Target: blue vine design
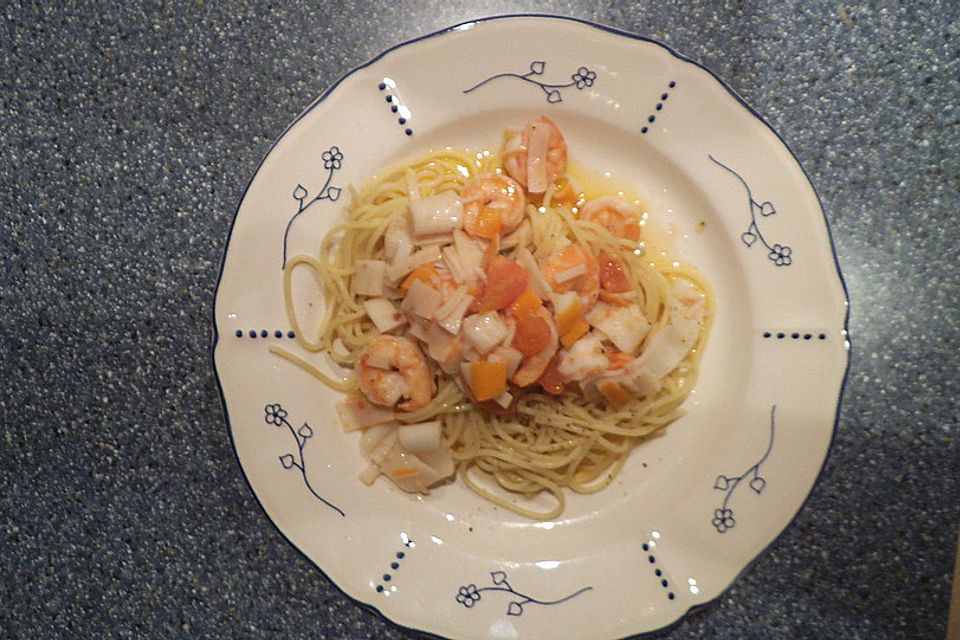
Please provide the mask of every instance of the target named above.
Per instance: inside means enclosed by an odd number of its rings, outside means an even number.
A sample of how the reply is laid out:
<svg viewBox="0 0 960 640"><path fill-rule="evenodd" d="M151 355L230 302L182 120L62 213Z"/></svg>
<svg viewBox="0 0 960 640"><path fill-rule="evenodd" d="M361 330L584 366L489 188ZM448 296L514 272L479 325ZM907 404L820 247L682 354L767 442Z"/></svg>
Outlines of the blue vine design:
<svg viewBox="0 0 960 640"><path fill-rule="evenodd" d="M338 146L332 146L321 155L324 165L324 169L328 172L324 184L313 198L309 198L309 191L299 182L292 193L292 198L299 202L298 211L291 218L286 227L284 235L282 269L286 267L288 236L294 221L314 203L321 200L337 201L341 194L342 189L331 184L334 173L342 168L344 156Z"/></svg>
<svg viewBox="0 0 960 640"><path fill-rule="evenodd" d="M557 104L563 101L562 89L574 87L578 90L593 86L597 76L595 72L584 66L579 67L570 77L570 82L564 83L548 83L538 79L545 72L546 62L542 61L534 61L530 63L529 70L525 73L500 73L487 78L473 86L461 92L468 94L488 83L499 78L515 78L537 86L545 93L547 102L551 104Z"/></svg>
<svg viewBox="0 0 960 640"><path fill-rule="evenodd" d="M298 451L296 456L290 452L278 457L284 469L298 469L308 490L320 501L344 517L345 513L339 508L321 496L312 486L305 471L305 462L303 452L307 442L314 434L312 429L306 422L296 431L287 419L288 412L279 404L267 404L264 408L264 419L267 424L279 428L286 427L297 443Z"/></svg>
<svg viewBox="0 0 960 640"><path fill-rule="evenodd" d="M730 477L723 475L717 476L713 489L725 491L725 497L720 508L715 509L713 514L712 523L718 532L722 534L735 527L736 523L733 510L727 507L736 489L744 479L752 474L752 478L748 483L751 489L758 495L762 493L766 486L766 481L760 474L760 467L771 453L775 437L775 423L776 405L772 405L770 416L770 437L768 446L763 456L740 476Z"/></svg>
<svg viewBox="0 0 960 640"><path fill-rule="evenodd" d="M547 606L559 604L574 598L593 589L590 585L562 598L555 600L541 600L515 590L508 582L507 575L504 571L496 571L490 573L493 586L479 588L473 583L460 587L456 595L456 600L466 608L471 608L482 599L481 593L497 591L509 593L517 597L508 604L507 615L514 616L523 615L524 605L532 603Z"/></svg>
<svg viewBox="0 0 960 640"><path fill-rule="evenodd" d="M711 155L708 155L709 159L719 166L732 174L739 180L746 190L750 207L751 221L747 229L740 237L742 242L750 249L758 239L768 251L767 257L778 267L790 266L793 261L792 250L790 246L777 243L771 245L763 235L758 224L757 213L762 219L777 214L773 204L769 201L759 202L753 197L751 189L745 180L738 172L721 162Z"/></svg>

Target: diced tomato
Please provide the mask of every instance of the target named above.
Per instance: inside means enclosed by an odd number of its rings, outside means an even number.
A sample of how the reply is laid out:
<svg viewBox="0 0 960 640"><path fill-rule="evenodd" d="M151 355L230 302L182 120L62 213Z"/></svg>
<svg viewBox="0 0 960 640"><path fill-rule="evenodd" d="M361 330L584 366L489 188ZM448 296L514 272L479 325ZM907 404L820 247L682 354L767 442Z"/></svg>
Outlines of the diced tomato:
<svg viewBox="0 0 960 640"><path fill-rule="evenodd" d="M572 303L557 314L556 321L558 333L561 335L565 334L581 316L581 312L583 308L582 303L579 298L575 298Z"/></svg>
<svg viewBox="0 0 960 640"><path fill-rule="evenodd" d="M542 306L542 301L529 286L511 305L511 310L514 316L518 318L522 318L532 314L539 310Z"/></svg>
<svg viewBox="0 0 960 640"><path fill-rule="evenodd" d="M558 356L554 356L540 377L537 382L546 392L554 395L558 395L563 392L565 386L563 377L558 368L559 359Z"/></svg>
<svg viewBox="0 0 960 640"><path fill-rule="evenodd" d="M507 366L505 362L478 361L470 365L470 379L472 392L477 401L491 400L499 396L506 388L506 376Z"/></svg>
<svg viewBox="0 0 960 640"><path fill-rule="evenodd" d="M491 260L487 270L487 280L485 288L479 299L478 312L503 309L511 305L528 288L529 275L527 271L514 261L498 254Z"/></svg>
<svg viewBox="0 0 960 640"><path fill-rule="evenodd" d="M622 293L630 290L630 284L627 275L625 265L622 260L618 257L602 251L599 258L600 270L600 279L601 287L607 291L613 293Z"/></svg>
<svg viewBox="0 0 960 640"><path fill-rule="evenodd" d="M576 320L573 323L561 337L560 340L564 347L568 349L578 340L590 330L590 326L583 316L578 316Z"/></svg>
<svg viewBox="0 0 960 640"><path fill-rule="evenodd" d="M617 382L612 380L605 380L598 383L597 388L607 401L615 407L619 407L627 403L632 397L627 389Z"/></svg>
<svg viewBox="0 0 960 640"><path fill-rule="evenodd" d="M481 206L478 213L476 220L468 229L472 235L488 239L492 239L499 236L501 229L501 211L492 207Z"/></svg>
<svg viewBox="0 0 960 640"><path fill-rule="evenodd" d="M544 350L550 341L550 326L544 318L538 315L521 316L517 321L515 334L511 345L525 356L532 356Z"/></svg>
<svg viewBox="0 0 960 640"><path fill-rule="evenodd" d="M405 292L415 281L420 280L428 284L430 279L437 274L437 270L432 263L426 263L415 268L404 280L400 285L400 289Z"/></svg>

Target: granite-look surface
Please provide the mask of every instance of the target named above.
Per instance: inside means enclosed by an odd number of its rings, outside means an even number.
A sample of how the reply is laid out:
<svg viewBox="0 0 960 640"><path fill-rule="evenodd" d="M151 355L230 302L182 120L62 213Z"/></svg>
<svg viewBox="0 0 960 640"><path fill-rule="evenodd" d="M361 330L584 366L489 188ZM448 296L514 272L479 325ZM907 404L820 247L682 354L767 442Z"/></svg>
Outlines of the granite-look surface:
<svg viewBox="0 0 960 640"><path fill-rule="evenodd" d="M229 224L244 187L265 151L290 120L344 72L399 41L483 14L533 10L532 2L481 2L471 10L381 0L371 5L189 2L173 8L64 7L59 3L5 3L0 10L0 403L3 427L0 457L0 634L6 637L241 637L398 638L411 636L350 602L267 524L241 476L226 434L209 358L213 290ZM822 196L852 299L852 365L836 441L818 485L795 523L722 599L664 634L671 638L939 638L944 631L960 509L958 426L958 209L960 205L960 4L947 0L901 5L761 2L631 3L551 2L539 6L657 37L718 72L788 140Z"/></svg>

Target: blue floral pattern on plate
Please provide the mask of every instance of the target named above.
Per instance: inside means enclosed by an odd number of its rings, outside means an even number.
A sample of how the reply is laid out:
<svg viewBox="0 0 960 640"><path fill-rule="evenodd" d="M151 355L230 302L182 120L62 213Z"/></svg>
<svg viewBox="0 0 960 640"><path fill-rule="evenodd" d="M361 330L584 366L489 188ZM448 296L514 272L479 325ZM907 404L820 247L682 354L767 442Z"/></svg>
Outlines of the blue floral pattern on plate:
<svg viewBox="0 0 960 640"><path fill-rule="evenodd" d="M345 513L339 508L324 498L314 489L307 476L305 459L303 452L308 440L312 438L314 433L311 427L305 422L299 429L295 429L287 419L288 413L279 403L264 405L264 421L269 425L279 428L286 427L297 443L297 454L287 453L278 457L284 469L298 469L307 489L320 501L344 517Z"/></svg>
<svg viewBox="0 0 960 640"><path fill-rule="evenodd" d="M537 86L544 92L548 103L557 104L563 102L562 89L574 87L578 90L593 86L597 78L597 73L584 66L580 66L570 77L570 81L563 83L548 83L538 79L544 74L546 67L546 61L532 61L529 66L529 70L525 73L502 73L493 75L462 91L466 95L478 89L488 83L501 78L515 78Z"/></svg>
<svg viewBox="0 0 960 640"><path fill-rule="evenodd" d="M472 583L459 587L455 600L469 610L482 600L482 592L506 592L516 597L508 604L507 615L514 616L523 615L524 605L535 604L548 606L560 604L593 589L589 586L582 588L564 597L554 600L541 600L515 590L509 583L506 571L495 571L490 573L493 586L483 587L478 588L476 584Z"/></svg>

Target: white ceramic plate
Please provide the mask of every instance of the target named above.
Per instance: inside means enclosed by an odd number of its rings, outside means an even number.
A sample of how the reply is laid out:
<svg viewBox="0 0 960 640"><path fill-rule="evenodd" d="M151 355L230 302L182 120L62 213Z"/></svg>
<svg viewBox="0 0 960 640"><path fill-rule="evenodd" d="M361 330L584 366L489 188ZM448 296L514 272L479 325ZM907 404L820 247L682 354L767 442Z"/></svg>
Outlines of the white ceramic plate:
<svg viewBox="0 0 960 640"><path fill-rule="evenodd" d="M286 538L351 597L406 627L451 637L613 638L659 629L721 594L794 518L818 476L830 445L848 359L846 298L822 209L810 182L784 142L748 106L710 72L659 43L606 28L556 17L516 16L469 23L399 46L345 76L292 124L264 159L241 202L231 233L217 293L215 363L232 438L241 467L265 512ZM593 496L571 495L563 519L540 524L492 507L455 482L423 497L404 494L382 479L369 489L356 479L363 466L356 435L343 434L332 411L336 395L303 372L266 351L273 342L295 350L282 304L281 269L285 256L316 250L321 234L345 214L348 184L358 185L387 164L437 146L491 147L507 125L518 125L539 114L548 114L565 132L572 153L581 163L614 176L644 197L657 224L671 231L679 258L697 265L717 288L718 314L688 415L636 450L614 485ZM323 304L315 290L299 286L300 307Z"/></svg>

